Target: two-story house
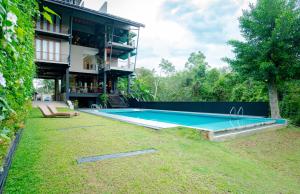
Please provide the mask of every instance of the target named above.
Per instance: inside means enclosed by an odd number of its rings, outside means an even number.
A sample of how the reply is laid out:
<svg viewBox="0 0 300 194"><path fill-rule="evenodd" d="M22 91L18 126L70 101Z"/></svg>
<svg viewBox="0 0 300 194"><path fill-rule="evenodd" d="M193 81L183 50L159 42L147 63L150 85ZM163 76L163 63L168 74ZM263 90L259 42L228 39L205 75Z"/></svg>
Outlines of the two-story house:
<svg viewBox="0 0 300 194"><path fill-rule="evenodd" d="M106 8L107 4L105 3L98 12L84 7L82 0L44 0L42 4L56 12L59 16L52 15L52 24L42 17L38 19L36 23L35 51L35 57L37 68L37 78L55 80L55 100L59 101L72 100L78 100L80 105L86 107L93 103L99 102L99 96L102 94L117 95L116 86L119 77L127 77L129 80L135 69L138 46L140 28L145 26L143 24L116 16L107 13Z"/></svg>

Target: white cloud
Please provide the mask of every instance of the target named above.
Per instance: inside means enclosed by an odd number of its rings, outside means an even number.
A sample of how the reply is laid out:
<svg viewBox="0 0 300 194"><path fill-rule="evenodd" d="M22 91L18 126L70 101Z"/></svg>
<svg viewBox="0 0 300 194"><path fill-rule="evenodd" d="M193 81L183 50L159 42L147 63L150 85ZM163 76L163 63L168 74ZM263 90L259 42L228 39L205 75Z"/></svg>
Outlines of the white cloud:
<svg viewBox="0 0 300 194"><path fill-rule="evenodd" d="M242 14L242 10L248 7L249 2L255 2L255 0L212 0L208 1L198 0L187 0L183 2L190 3L194 12L188 12L179 19L165 18L162 8L166 1L177 2L181 0L157 0L153 1L141 0L108 0L108 12L115 15L146 24L146 28L142 29L140 35L140 42L137 67L146 67L151 69L157 67L162 57L169 60L175 65L177 70L183 68L185 63L191 52L201 51L206 55L209 65L216 67L221 67L227 65L220 59L226 56L232 57L231 48L226 44L226 40L233 39L241 39L238 26L238 17ZM99 9L104 0L85 0L85 6L94 9ZM181 10L177 7L170 9L170 12L164 14L170 14L177 17ZM202 21L190 21L195 18L195 14L202 17ZM236 5L237 9L235 12L230 12L230 9ZM194 24L193 29L188 23ZM221 11L227 12L225 16ZM198 34L195 30L199 30ZM186 7L187 11L190 8Z"/></svg>

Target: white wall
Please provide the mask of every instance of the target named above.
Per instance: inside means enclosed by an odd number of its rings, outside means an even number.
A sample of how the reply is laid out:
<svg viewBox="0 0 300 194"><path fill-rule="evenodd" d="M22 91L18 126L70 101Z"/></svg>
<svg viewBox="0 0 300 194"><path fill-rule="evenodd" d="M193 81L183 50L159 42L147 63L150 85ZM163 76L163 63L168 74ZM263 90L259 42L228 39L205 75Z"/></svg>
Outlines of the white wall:
<svg viewBox="0 0 300 194"><path fill-rule="evenodd" d="M62 40L61 43L61 54L65 57L67 57L69 53L69 42L64 40Z"/></svg>
<svg viewBox="0 0 300 194"><path fill-rule="evenodd" d="M83 58L87 56L88 55L95 55L98 53L98 49L94 48L80 46L72 45L71 48L71 63L70 72L74 72L91 73L98 73L98 69L96 67L96 70L88 70L83 68ZM96 60L92 62L94 63L92 64L96 64Z"/></svg>

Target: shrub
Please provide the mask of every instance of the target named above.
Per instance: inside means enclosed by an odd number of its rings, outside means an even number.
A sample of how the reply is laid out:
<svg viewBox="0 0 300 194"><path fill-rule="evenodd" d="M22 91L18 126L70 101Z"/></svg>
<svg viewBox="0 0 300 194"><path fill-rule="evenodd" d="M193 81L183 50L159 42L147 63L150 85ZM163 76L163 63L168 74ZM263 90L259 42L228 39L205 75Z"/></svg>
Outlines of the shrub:
<svg viewBox="0 0 300 194"><path fill-rule="evenodd" d="M100 97L100 101L103 107L106 108L108 104L109 96L107 94L104 94L100 95L99 99Z"/></svg>
<svg viewBox="0 0 300 194"><path fill-rule="evenodd" d="M293 81L284 84L281 89L282 91L282 100L280 105L282 114L282 116L290 119L292 123L298 126L300 126L300 81Z"/></svg>

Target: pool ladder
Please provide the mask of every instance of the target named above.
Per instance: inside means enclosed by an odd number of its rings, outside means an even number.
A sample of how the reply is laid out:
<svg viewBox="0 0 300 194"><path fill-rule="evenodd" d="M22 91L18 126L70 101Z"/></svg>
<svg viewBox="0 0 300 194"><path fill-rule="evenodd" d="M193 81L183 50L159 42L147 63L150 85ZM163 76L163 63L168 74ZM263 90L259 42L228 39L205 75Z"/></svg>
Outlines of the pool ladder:
<svg viewBox="0 0 300 194"><path fill-rule="evenodd" d="M240 108L239 106L238 112L235 106L233 106L230 111L230 113L229 113L231 117L230 118L230 123L232 127L241 126L240 124L240 120L238 119L233 122L236 122L236 124L233 123L232 116L235 115L242 115L243 117L244 113L244 110L242 106Z"/></svg>
<svg viewBox="0 0 300 194"><path fill-rule="evenodd" d="M231 109L229 114L232 116L233 115L242 115L243 117L244 113L244 110L242 106L240 108L239 106L238 112L235 106L234 105Z"/></svg>

